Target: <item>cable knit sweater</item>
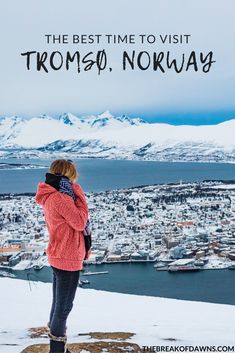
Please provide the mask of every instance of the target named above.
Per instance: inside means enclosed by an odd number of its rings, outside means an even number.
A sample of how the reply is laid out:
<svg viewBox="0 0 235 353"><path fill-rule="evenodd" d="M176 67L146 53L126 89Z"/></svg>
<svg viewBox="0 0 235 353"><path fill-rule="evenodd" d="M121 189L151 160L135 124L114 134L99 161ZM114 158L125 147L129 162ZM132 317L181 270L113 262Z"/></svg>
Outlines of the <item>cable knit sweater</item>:
<svg viewBox="0 0 235 353"><path fill-rule="evenodd" d="M85 250L83 231L86 225L88 218L88 208L84 192L79 184L73 184L72 186L73 190L77 197L75 202L69 195L60 192L50 185L49 185L44 182L39 182L35 198L36 202L43 207L44 215L49 234L49 243L46 251L49 264L57 268L70 271L81 270L83 267L83 263L86 251ZM90 256L91 250L89 250L88 257Z"/></svg>

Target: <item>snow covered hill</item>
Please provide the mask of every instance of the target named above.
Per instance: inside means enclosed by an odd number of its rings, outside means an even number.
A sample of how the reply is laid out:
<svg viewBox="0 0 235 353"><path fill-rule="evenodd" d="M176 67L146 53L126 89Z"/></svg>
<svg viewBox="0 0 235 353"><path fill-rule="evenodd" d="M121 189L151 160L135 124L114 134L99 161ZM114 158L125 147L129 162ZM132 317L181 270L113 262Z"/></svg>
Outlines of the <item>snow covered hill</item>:
<svg viewBox="0 0 235 353"><path fill-rule="evenodd" d="M38 151L45 156L73 154L74 157L91 157L159 160L173 161L177 160L192 161L206 161L235 162L235 142L234 138L235 124L235 119L215 125L208 125L196 126L184 125L176 126L167 124L149 123L140 118L131 118L125 115L115 117L108 111L96 116L86 116L78 117L70 113L65 113L57 119L44 115L27 119L17 117L5 118L0 119L0 150L5 149L4 155L14 149L18 149L18 155L30 155L33 151Z"/></svg>
<svg viewBox="0 0 235 353"><path fill-rule="evenodd" d="M68 327L67 333L68 337L68 343L77 342L93 342L97 340L87 335L78 337L78 333L101 332L131 332L135 335L126 341L136 343L140 346L146 345L161 346L205 345L209 346L228 345L234 345L235 329L234 325L235 307L230 305L216 304L169 299L156 297L114 293L101 290L78 288L74 302L74 306L67 323ZM51 283L31 282L31 290L28 282L23 280L6 278L0 278L0 298L1 308L0 353L18 353L31 344L48 343L48 338L29 338L29 328L46 325L51 303Z"/></svg>

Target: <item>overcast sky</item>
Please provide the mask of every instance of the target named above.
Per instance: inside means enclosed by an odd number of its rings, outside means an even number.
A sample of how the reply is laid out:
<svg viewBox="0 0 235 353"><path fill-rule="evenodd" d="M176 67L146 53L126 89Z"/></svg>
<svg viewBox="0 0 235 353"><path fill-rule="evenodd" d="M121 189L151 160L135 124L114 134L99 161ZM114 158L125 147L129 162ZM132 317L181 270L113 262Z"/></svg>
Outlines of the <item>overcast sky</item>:
<svg viewBox="0 0 235 353"><path fill-rule="evenodd" d="M132 0L123 0L113 1L103 0L86 2L78 0L42 0L37 2L29 0L14 1L9 0L0 2L1 77L0 116L15 115L28 117L45 113L55 116L68 111L78 115L97 114L108 109L114 114L124 113L149 119L151 121L162 121L176 123L212 123L235 118L235 102L234 98L235 86L235 43L234 39L235 27L234 15L235 11L235 0L175 0L148 0L144 1ZM122 71L122 51L127 50L130 54L134 49L138 52L142 50L150 52L170 51L173 59L175 57L180 61L183 52L187 55L194 49L196 53L213 51L215 62L207 74L190 70L179 74L169 70L164 74L158 71L149 70ZM56 51L67 52L81 51L81 55L103 49L107 50L108 66L112 66L112 73L107 70L98 75L95 69L77 74L73 63L70 71L63 69L56 71L49 69L48 73L36 71L34 59L30 71L26 70L26 58L19 53L30 51L49 52ZM45 34L122 34L155 34L158 42L152 45L130 44L126 45L88 44L46 44ZM161 45L158 40L160 34L191 34L189 45L181 44ZM198 63L201 69L200 59Z"/></svg>

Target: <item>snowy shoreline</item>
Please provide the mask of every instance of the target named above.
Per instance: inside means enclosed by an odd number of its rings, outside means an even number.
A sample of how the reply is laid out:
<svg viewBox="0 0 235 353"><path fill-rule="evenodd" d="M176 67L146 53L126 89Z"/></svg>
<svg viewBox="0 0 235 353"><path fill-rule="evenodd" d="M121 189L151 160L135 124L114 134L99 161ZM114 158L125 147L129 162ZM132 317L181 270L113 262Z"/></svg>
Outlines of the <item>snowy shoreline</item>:
<svg viewBox="0 0 235 353"><path fill-rule="evenodd" d="M22 156L18 155L13 157L4 155L6 152L0 149L0 161L3 160L14 158L20 161L22 159L28 158L29 159L43 159L48 160L58 158L71 158L79 160L91 160L95 159L104 160L127 161L138 162L151 162L174 163L185 163L185 164L189 163L206 164L206 163L211 164L235 164L235 160L222 160L210 159L206 160L202 159L198 160L199 159L182 159L182 157L178 159L150 158L133 158L133 156L104 156L100 157L96 154L88 156L82 156L79 154L69 152L67 153L58 153L48 154L44 153L40 154L36 154L38 152L37 150L33 151L35 155L32 156L27 154L28 150L21 150ZM32 166L35 168L47 168L49 167L43 166Z"/></svg>
<svg viewBox="0 0 235 353"><path fill-rule="evenodd" d="M11 163L1 163L0 161L0 171L3 170L19 170L24 169L22 170L33 169L44 169L48 168L47 166L37 165L29 164Z"/></svg>

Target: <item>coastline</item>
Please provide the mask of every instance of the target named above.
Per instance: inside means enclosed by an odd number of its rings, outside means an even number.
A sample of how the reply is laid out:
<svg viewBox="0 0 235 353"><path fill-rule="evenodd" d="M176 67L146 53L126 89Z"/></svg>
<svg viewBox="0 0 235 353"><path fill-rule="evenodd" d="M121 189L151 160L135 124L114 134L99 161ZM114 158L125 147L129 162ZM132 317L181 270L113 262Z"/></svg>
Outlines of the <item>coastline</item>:
<svg viewBox="0 0 235 353"><path fill-rule="evenodd" d="M207 163L230 164L235 164L235 160L222 160L210 159L206 160L200 159L181 159L183 158L175 159L164 159L138 158L124 157L108 156L104 156L100 157L96 155L88 156L82 156L79 154L69 153L61 153L47 154L37 155L31 156L26 154L22 156L18 155L14 157L10 156L7 157L1 154L2 150L0 148L0 160L13 159L20 160L24 159L28 159L37 160L37 159L44 160L49 160L57 158L65 158L69 157L78 160L91 160L95 159L100 160L113 160L117 161L150 162L175 163ZM36 150L32 150L36 153L39 152ZM22 149L21 152L25 152ZM46 166L43 168L47 168Z"/></svg>

